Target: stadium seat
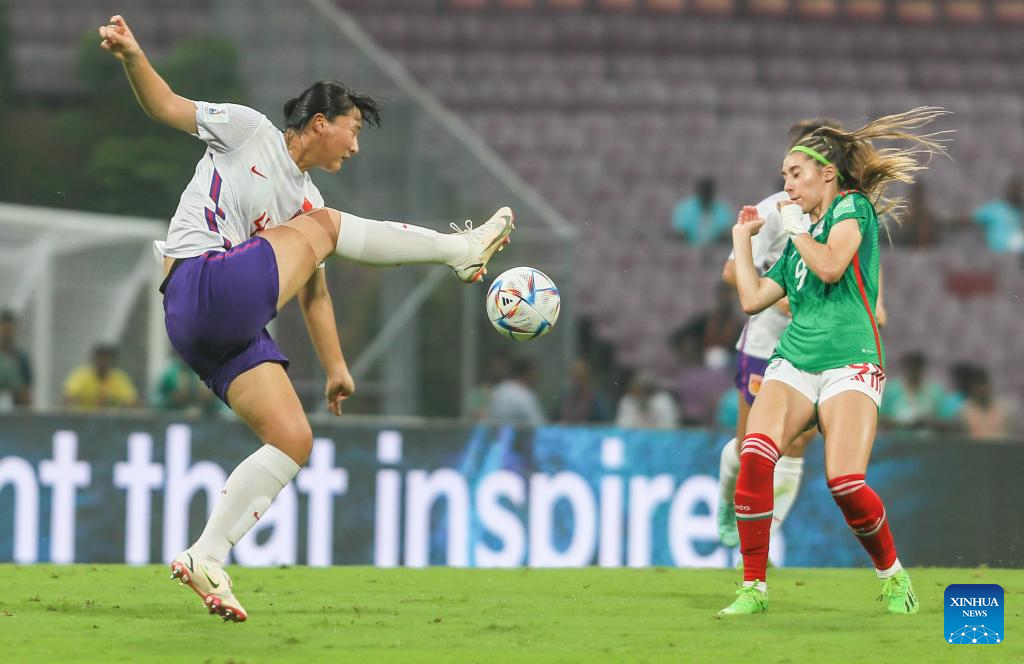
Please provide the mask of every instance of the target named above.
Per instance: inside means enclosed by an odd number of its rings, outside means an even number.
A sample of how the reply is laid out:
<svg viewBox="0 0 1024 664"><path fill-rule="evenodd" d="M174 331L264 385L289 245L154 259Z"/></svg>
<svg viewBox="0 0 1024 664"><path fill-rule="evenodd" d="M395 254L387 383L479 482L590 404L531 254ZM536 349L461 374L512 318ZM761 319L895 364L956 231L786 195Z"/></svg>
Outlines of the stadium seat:
<svg viewBox="0 0 1024 664"><path fill-rule="evenodd" d="M997 0L993 3L992 10L992 14L994 19L1000 22L1020 24L1024 23L1024 0Z"/></svg>
<svg viewBox="0 0 1024 664"><path fill-rule="evenodd" d="M747 5L747 11L751 14L757 16L781 17L787 15L790 10L790 4L789 0L748 0Z"/></svg>
<svg viewBox="0 0 1024 664"><path fill-rule="evenodd" d="M946 0L942 6L942 13L944 18L952 23L969 24L980 24L986 19L986 8L985 3L980 0Z"/></svg>
<svg viewBox="0 0 1024 664"><path fill-rule="evenodd" d="M685 0L645 0L645 8L652 13L663 13L667 14L678 13L684 11L686 5Z"/></svg>
<svg viewBox="0 0 1024 664"><path fill-rule="evenodd" d="M521 11L527 11L537 9L537 0L497 0L497 7L504 10Z"/></svg>
<svg viewBox="0 0 1024 664"><path fill-rule="evenodd" d="M706 300L680 296L677 276L687 274L687 292L711 292L728 247L701 252L670 236L669 220L676 201L690 192L694 178L707 174L718 178L721 196L735 206L755 201L778 187L774 172L785 149L785 130L797 117L836 116L850 127L871 117L926 105L944 105L956 113L942 128L961 128L952 145L954 160L936 159L926 174L933 210L961 217L994 193L971 184L981 181L999 182L1024 159L1024 105L1023 36L1019 29L971 20L974 0L907 0L893 7L893 21L886 22L890 5L873 0L819 1L751 0L743 22L716 14L737 11L731 2L678 3L662 12L650 0L593 2L549 0L518 4L491 0L488 9L502 8L503 28L490 26L487 11L427 12L413 29L408 20L380 19L389 12L366 12L367 27L405 45L397 51L440 97L468 117L472 125L545 197L574 223L587 223L595 241L580 258L580 293L593 293L613 276L611 290L625 298L642 291L664 319L681 323L697 313ZM942 246L932 252L884 248L889 275L890 327L885 337L893 358L919 345L943 361L963 358L963 348L950 355L951 339L960 333L970 347L986 351L980 339L994 330L1012 337L1014 323L997 307L998 296L970 298L970 322L964 322L938 274L992 261L976 230L970 227L950 249ZM637 327L632 309L619 320L601 322L597 334L618 346L621 360L652 370L671 353L664 345L665 331ZM843 22L844 30L819 29L822 18L841 16L860 20ZM1024 284L1007 278L996 283L997 294L1024 289ZM597 302L585 297L584 314L597 313ZM1013 265L998 263L999 273L1016 274ZM912 306L915 316L899 316L900 309Z"/></svg>
<svg viewBox="0 0 1024 664"><path fill-rule="evenodd" d="M797 0L796 7L796 15L802 18L817 19L831 19L836 17L839 12L838 0Z"/></svg>
<svg viewBox="0 0 1024 664"><path fill-rule="evenodd" d="M895 9L896 15L902 22L910 24L926 24L933 23L938 17L938 9L935 4L934 0L897 0Z"/></svg>
<svg viewBox="0 0 1024 664"><path fill-rule="evenodd" d="M844 15L855 20L874 22L881 21L886 17L888 13L886 0L846 0L844 8Z"/></svg>

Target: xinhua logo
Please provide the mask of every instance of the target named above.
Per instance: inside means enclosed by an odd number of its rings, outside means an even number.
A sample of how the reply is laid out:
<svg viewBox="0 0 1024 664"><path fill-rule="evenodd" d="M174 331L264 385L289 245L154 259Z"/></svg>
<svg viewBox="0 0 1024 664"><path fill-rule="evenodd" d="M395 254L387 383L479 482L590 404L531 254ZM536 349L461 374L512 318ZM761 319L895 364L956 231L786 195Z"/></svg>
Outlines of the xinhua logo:
<svg viewBox="0 0 1024 664"><path fill-rule="evenodd" d="M976 645L1001 643L1005 637L1004 632L1004 592L1001 586L994 584L953 584L946 587L944 595L944 620L945 640L951 644L961 644Z"/></svg>

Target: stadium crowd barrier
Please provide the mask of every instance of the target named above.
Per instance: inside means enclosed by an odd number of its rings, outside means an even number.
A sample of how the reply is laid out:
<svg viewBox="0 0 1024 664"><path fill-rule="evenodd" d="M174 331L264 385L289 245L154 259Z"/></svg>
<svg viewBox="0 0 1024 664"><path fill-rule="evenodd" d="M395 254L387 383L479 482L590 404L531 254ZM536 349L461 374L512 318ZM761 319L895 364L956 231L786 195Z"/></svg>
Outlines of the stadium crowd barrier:
<svg viewBox="0 0 1024 664"><path fill-rule="evenodd" d="M534 429L446 424L388 427L376 422L354 420L346 423L314 423L315 441L310 462L233 552L233 562L244 565L511 566L727 566L735 563L737 553L719 545L716 533L718 451L730 434L697 430L659 432L587 427L545 427ZM228 472L255 447L253 435L237 421L156 419L152 417L6 415L0 427L0 562L154 563L168 560L197 536ZM902 559L909 565L1018 566L1024 564L1020 522L1006 509L1024 499L1024 486L1018 480L1024 446L921 437L878 440L868 480L886 501ZM867 566L868 561L831 500L824 479L819 442L810 449L801 495L772 550L776 564L789 566Z"/></svg>

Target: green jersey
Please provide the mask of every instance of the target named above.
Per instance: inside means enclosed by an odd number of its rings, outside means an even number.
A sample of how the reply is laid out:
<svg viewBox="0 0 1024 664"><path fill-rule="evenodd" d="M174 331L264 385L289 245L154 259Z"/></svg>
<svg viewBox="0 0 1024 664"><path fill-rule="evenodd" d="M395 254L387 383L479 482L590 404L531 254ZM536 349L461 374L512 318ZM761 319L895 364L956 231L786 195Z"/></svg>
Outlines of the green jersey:
<svg viewBox="0 0 1024 664"><path fill-rule="evenodd" d="M766 275L780 285L789 297L792 320L779 341L772 358L784 358L800 370L816 373L853 364L870 363L884 367L884 351L878 331L874 311L878 293L879 263L879 225L876 213L869 199L862 192L842 192L832 203L829 209L809 230L812 240L826 244L832 228L842 221L853 219L858 224L862 238L860 245L841 279L833 284L826 284L809 269L790 239L781 257Z"/></svg>

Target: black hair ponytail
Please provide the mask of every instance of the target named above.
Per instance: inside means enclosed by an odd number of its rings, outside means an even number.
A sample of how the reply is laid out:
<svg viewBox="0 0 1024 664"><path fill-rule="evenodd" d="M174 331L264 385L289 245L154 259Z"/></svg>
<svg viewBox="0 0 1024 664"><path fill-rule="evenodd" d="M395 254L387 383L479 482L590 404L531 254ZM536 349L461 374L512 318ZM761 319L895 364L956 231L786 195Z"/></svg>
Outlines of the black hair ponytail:
<svg viewBox="0 0 1024 664"><path fill-rule="evenodd" d="M380 109L378 103L368 95L351 89L336 81L324 80L313 84L298 96L287 101L284 106L285 128L300 132L317 113L323 114L330 121L336 117L348 114L353 108L358 108L364 121L375 126L380 126Z"/></svg>

